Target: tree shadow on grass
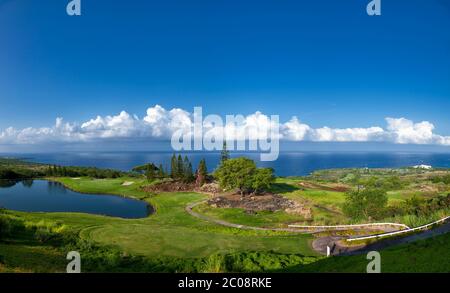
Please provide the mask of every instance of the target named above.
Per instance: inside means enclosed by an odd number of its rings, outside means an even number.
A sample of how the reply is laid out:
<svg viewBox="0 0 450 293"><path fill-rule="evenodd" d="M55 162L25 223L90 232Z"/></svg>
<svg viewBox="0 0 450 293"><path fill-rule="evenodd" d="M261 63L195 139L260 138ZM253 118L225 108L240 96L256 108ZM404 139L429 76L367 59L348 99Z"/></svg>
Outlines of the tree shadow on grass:
<svg viewBox="0 0 450 293"><path fill-rule="evenodd" d="M273 183L270 189L271 192L276 193L282 193L280 194L293 192L295 191L300 189L299 188L293 185L288 184L284 183Z"/></svg>

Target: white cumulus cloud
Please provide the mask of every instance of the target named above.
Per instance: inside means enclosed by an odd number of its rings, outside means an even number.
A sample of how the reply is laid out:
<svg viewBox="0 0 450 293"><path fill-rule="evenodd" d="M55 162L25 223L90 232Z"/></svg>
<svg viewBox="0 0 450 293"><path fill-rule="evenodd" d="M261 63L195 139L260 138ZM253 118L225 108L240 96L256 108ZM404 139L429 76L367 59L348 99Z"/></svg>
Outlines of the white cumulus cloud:
<svg viewBox="0 0 450 293"><path fill-rule="evenodd" d="M220 135L224 132L228 139L266 139L271 131L276 133L279 139L291 141L346 142L388 142L400 144L430 144L450 146L450 136L443 136L434 133L435 126L429 121L414 122L405 118L386 118L386 127L375 126L364 128L359 127L351 128L335 128L327 127L313 128L295 116L285 122L273 120L272 117L258 111L253 114L245 116L237 115L234 122L229 124L223 116L223 124L216 124L217 120L222 120L219 116L202 122L203 132L212 135ZM31 127L20 129L9 127L0 132L0 144L31 144L51 142L79 142L103 139L138 138L170 140L173 133L180 130L184 133L193 133L194 123L194 113L178 108L167 110L158 104L146 110L146 114L142 119L123 110L118 115L98 116L82 123L72 123L66 122L61 118L57 118L53 126L37 128Z"/></svg>
<svg viewBox="0 0 450 293"><path fill-rule="evenodd" d="M182 109L176 108L168 111L159 105L155 106L147 109L147 115L142 119L145 123L145 127L149 129L151 136L162 138L166 138L171 136L171 134L177 130L181 129L184 131L189 132L193 124L192 114Z"/></svg>
<svg viewBox="0 0 450 293"><path fill-rule="evenodd" d="M413 121L403 118L386 118L387 124L387 129L389 133L392 137L395 142L403 144L430 144L436 142L434 141L440 137L443 138L443 137L433 134L434 126L431 122L425 121L418 123L414 123Z"/></svg>
<svg viewBox="0 0 450 293"><path fill-rule="evenodd" d="M381 127L359 128L355 128L335 129L327 127L323 127L316 129L311 129L311 140L316 141L325 141L348 142L355 142L378 141L383 140L385 132Z"/></svg>

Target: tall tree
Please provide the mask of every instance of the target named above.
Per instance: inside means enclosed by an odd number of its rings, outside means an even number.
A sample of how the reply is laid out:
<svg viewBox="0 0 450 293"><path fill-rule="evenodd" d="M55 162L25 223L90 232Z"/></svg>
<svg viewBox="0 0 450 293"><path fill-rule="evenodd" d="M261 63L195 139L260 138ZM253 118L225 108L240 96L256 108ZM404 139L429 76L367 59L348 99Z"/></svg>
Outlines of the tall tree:
<svg viewBox="0 0 450 293"><path fill-rule="evenodd" d="M159 178L163 178L167 176L166 175L162 164L160 164L158 170L158 176Z"/></svg>
<svg viewBox="0 0 450 293"><path fill-rule="evenodd" d="M53 176L54 175L53 172L52 166L49 165L47 171L48 176Z"/></svg>
<svg viewBox="0 0 450 293"><path fill-rule="evenodd" d="M223 143L223 147L221 153L221 162L223 162L229 159L230 157L230 156L229 152L227 148L227 144L225 140Z"/></svg>
<svg viewBox="0 0 450 293"><path fill-rule="evenodd" d="M191 182L192 181L194 177L193 174L192 165L189 160L187 156L185 156L183 164L183 168L184 172L183 177L184 181L189 182Z"/></svg>
<svg viewBox="0 0 450 293"><path fill-rule="evenodd" d="M205 159L202 159L199 163L196 174L196 185L200 187L206 182L207 172L206 162Z"/></svg>
<svg viewBox="0 0 450 293"><path fill-rule="evenodd" d="M188 177L189 182L191 182L195 180L195 177L193 172L193 168L191 162L189 162L188 169L187 177Z"/></svg>
<svg viewBox="0 0 450 293"><path fill-rule="evenodd" d="M183 159L181 155L178 155L177 164L177 176L175 176L179 179L182 179L184 176L185 171L184 168L184 164Z"/></svg>
<svg viewBox="0 0 450 293"><path fill-rule="evenodd" d="M152 164L148 164L147 167L146 174L147 180L153 180L155 177L155 170L156 172L154 165Z"/></svg>
<svg viewBox="0 0 450 293"><path fill-rule="evenodd" d="M178 173L178 168L177 159L174 153L171 159L171 166L170 177L173 179L175 179L177 176L179 172Z"/></svg>

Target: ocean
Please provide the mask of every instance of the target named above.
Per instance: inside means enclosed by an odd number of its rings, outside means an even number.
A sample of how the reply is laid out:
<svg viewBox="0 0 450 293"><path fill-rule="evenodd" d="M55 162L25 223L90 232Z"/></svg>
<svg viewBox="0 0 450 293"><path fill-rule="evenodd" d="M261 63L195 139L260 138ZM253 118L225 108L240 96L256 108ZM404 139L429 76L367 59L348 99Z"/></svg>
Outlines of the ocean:
<svg viewBox="0 0 450 293"><path fill-rule="evenodd" d="M419 153L397 152L311 152L281 152L277 161L270 162L259 162L259 153L232 153L231 157L245 156L255 160L260 167L272 167L278 176L300 176L307 175L316 170L336 168L364 168L405 167L423 164L435 167L450 168L450 153ZM78 166L93 166L101 168L112 168L127 171L135 166L150 162L161 164L167 168L170 164L171 152L66 152L62 153L9 154L0 154L0 156L14 157L36 162L52 164ZM209 172L218 166L220 158L220 152L192 152L180 154L188 156L195 168L201 159L205 157Z"/></svg>

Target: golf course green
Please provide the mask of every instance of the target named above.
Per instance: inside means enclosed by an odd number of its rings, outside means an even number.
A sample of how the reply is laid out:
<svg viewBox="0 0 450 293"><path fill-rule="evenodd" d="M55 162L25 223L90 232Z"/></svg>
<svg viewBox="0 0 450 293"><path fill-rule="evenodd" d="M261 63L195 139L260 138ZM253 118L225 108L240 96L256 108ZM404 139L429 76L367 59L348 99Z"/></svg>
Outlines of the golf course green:
<svg viewBox="0 0 450 293"><path fill-rule="evenodd" d="M116 195L144 201L153 207L154 213L145 218L129 219L82 213L57 212L51 213L0 210L0 218L7 226L0 224L0 229L14 231L0 241L0 272L64 272L67 264L65 257L70 250L80 251L84 272L308 272L312 271L323 272L336 271L363 272L367 262L362 255L335 257L328 259L313 250L312 243L315 238L312 234L271 230L271 228L284 228L293 223L322 224L347 224L353 221L341 211L347 195L345 189L352 183L337 183L330 175L347 178L352 170L336 170L332 172L318 172L308 177L277 178L270 190L290 200L299 202L311 208L313 217L307 220L285 211L247 213L242 208L225 208L213 207L205 203L211 196L197 192L150 192L143 187L158 183L158 179L152 181L140 176L121 176L114 178L72 177L47 177L43 179L63 184L67 188L80 193L103 195ZM413 266L408 256L412 252L431 259L439 258L436 253L445 252L448 235L437 237L382 250L389 271L449 271L449 267L428 263L427 258L419 257ZM429 190L435 189L437 195L449 189L445 184L432 182L428 174L411 175L411 170L395 188L388 192L388 208L395 208L398 203L419 196L425 200L431 196ZM400 222L404 220L415 226L448 212L445 208L426 217L408 215L389 220ZM259 229L242 229L238 227L219 225L218 221L254 227ZM185 209L192 204L194 213L203 215L205 219L193 216ZM425 192L416 191L419 179ZM428 184L426 190L422 184Z"/></svg>

